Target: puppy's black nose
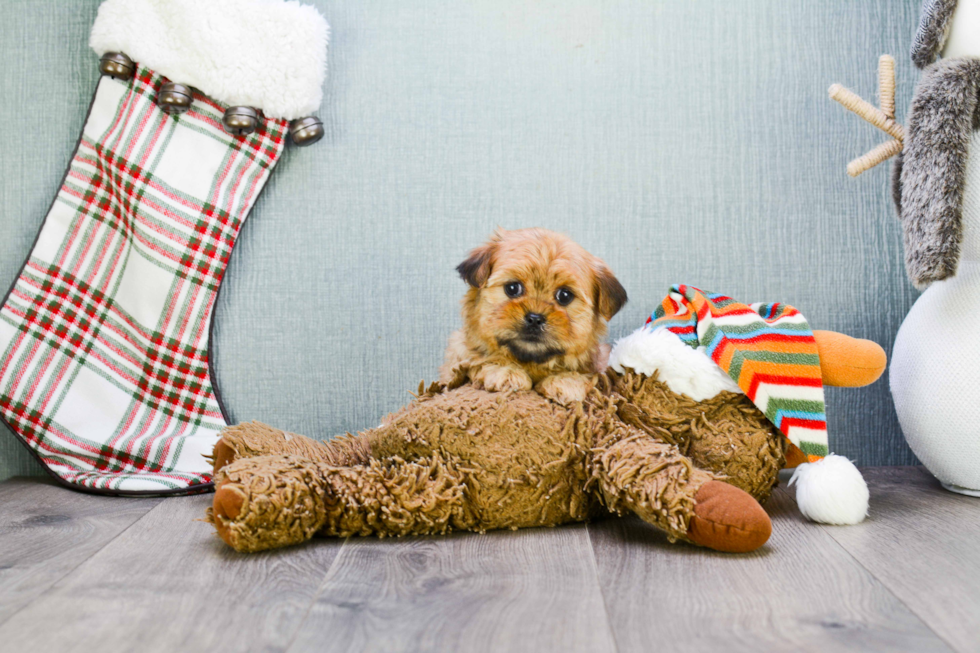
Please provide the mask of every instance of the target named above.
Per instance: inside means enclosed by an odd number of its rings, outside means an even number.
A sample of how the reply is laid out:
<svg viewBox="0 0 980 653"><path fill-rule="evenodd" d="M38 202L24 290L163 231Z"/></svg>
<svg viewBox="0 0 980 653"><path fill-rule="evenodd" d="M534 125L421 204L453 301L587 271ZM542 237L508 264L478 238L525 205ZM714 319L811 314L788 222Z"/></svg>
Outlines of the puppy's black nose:
<svg viewBox="0 0 980 653"><path fill-rule="evenodd" d="M540 314L531 312L525 315L525 326L528 330L537 331L541 330L546 323L546 317Z"/></svg>

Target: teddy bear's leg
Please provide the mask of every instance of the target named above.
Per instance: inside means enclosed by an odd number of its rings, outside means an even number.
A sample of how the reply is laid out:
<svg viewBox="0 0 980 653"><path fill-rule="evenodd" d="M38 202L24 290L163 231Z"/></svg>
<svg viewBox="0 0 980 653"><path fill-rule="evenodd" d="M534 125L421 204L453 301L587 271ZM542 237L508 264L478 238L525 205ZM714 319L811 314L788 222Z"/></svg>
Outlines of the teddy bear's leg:
<svg viewBox="0 0 980 653"><path fill-rule="evenodd" d="M363 465L339 466L305 460L291 456L265 456L238 460L222 470L208 518L224 541L238 551L249 552L301 543L316 534L324 536L438 534L457 528L473 528L475 524L470 512L465 509L463 476L452 463L435 455L409 462L400 459L372 460Z"/></svg>
<svg viewBox="0 0 980 653"><path fill-rule="evenodd" d="M784 463L785 440L771 423L745 395L724 391L708 399L698 401L672 391L666 384L654 378L627 370L624 374L609 373L600 379L606 392L614 399L618 415L622 421L658 440L676 445L681 454L689 457L697 467L717 474L727 482L747 492L760 501L767 499L778 480L778 473Z"/></svg>
<svg viewBox="0 0 980 653"><path fill-rule="evenodd" d="M771 522L757 501L744 491L715 479L714 475L697 467L673 445L657 441L644 432L625 426L612 430L598 439L592 452L591 468L606 506L617 513L627 509L667 532L669 541L681 539L721 551L744 552L753 550L763 545L771 533Z"/></svg>
<svg viewBox="0 0 980 653"><path fill-rule="evenodd" d="M408 535L442 534L455 529L473 529L477 527L471 511L467 509L465 477L451 461L437 454L408 461L398 458L382 460L373 459L364 465L327 469L325 503L327 518L317 535L345 537L355 535L399 536Z"/></svg>
<svg viewBox="0 0 980 653"><path fill-rule="evenodd" d="M315 462L325 462L337 465L352 465L366 462L370 454L370 449L367 438L348 434L325 441L319 441L303 436L283 431L256 421L225 427L210 457L215 477L223 467L238 459L272 455L293 455Z"/></svg>
<svg viewBox="0 0 980 653"><path fill-rule="evenodd" d="M312 537L326 522L323 478L316 463L292 456L258 456L238 460L224 467L216 478L216 489L211 508L207 512L207 520L214 525L218 534L228 545L241 552L252 552L300 543Z"/></svg>
<svg viewBox="0 0 980 653"><path fill-rule="evenodd" d="M718 474L726 482L747 492L759 502L765 502L778 482L778 473L785 466L787 441L767 418L746 396L725 392L702 403L699 414L691 420L690 433L685 451L698 467Z"/></svg>

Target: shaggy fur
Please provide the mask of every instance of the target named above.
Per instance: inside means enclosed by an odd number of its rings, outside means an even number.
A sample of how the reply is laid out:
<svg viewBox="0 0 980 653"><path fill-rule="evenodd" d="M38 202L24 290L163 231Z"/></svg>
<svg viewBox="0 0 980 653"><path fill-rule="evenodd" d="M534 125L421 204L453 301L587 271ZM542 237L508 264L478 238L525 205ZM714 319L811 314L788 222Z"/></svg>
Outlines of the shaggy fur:
<svg viewBox="0 0 980 653"><path fill-rule="evenodd" d="M920 68L925 68L934 62L940 55L948 37L950 26L950 21L957 4L957 0L925 0L922 6L919 24L911 50L911 57L915 65Z"/></svg>
<svg viewBox="0 0 980 653"><path fill-rule="evenodd" d="M564 407L533 392L486 392L468 383L456 388L436 383L421 392L418 400L385 419L383 425L357 435L320 443L254 423L228 429L221 440L232 453L215 472L220 490L209 518L225 541L240 551L255 551L302 542L316 534L327 536L433 534L456 530L484 531L582 521L601 513L630 511L663 529L671 540L687 540L699 490L710 480L723 478L759 499L767 498L783 464L784 439L745 397L722 392L714 401L700 403L672 392L661 382L627 371L623 376L609 370L584 402ZM264 455L293 450L299 455ZM735 492L754 506L749 495Z"/></svg>
<svg viewBox="0 0 980 653"><path fill-rule="evenodd" d="M451 336L439 377L446 383L461 365L468 369L470 380L491 391L524 390L533 388L546 397L565 403L583 400L592 384L591 376L601 370L601 344L607 330L606 323L627 301L626 292L603 262L562 234L538 228L509 231L498 230L487 243L473 250L457 270L470 287L462 303L463 328ZM535 316L544 323L538 331L528 330L528 316ZM572 300L564 305L557 300L558 291L571 293ZM514 296L506 294L509 286L520 290Z"/></svg>
<svg viewBox="0 0 980 653"><path fill-rule="evenodd" d="M902 213L902 191L901 178L904 158L903 157L903 152L900 152L894 157L891 174L891 197L897 213L900 220Z"/></svg>
<svg viewBox="0 0 980 653"><path fill-rule="evenodd" d="M907 134L900 171L900 203L904 234L906 270L915 287L924 288L932 282L954 276L959 259L962 230L962 207L968 143L977 121L977 96L980 85L980 59L961 58L940 61L926 70L916 90L908 120Z"/></svg>

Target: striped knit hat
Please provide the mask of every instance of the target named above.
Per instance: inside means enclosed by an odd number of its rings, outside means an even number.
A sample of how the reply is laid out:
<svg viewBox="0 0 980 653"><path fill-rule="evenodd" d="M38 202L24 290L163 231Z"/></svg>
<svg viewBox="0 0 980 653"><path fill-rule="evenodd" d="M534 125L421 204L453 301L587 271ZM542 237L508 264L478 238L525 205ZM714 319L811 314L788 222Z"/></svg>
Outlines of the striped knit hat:
<svg viewBox="0 0 980 653"><path fill-rule="evenodd" d="M610 364L615 368L626 366L650 375L651 369L637 369L636 360L653 361L660 378L674 391L687 394L698 400L728 390L744 393L789 441L805 454L807 462L798 467L790 483L798 483L797 498L801 511L811 519L826 523L858 523L867 514L867 488L859 472L848 459L829 454L823 385L817 344L807 320L798 310L786 304L742 304L725 295L703 291L689 285L674 285L639 332L618 342L610 357ZM636 347L662 347L663 337L655 337L660 330L672 333L684 344L708 357L728 378L722 381L708 378L708 390L702 382L692 391L689 385L676 388L669 362L645 352L637 354ZM684 357L688 364L695 361L675 348L670 355ZM700 373L704 377L721 376L705 370Z"/></svg>
<svg viewBox="0 0 980 653"><path fill-rule="evenodd" d="M807 456L807 462L816 462L829 454L823 386L817 345L807 320L799 311L786 303L744 305L724 295L702 291L691 286L675 285L647 321L650 331L662 328L674 333L686 344L702 351L724 371L783 434Z"/></svg>

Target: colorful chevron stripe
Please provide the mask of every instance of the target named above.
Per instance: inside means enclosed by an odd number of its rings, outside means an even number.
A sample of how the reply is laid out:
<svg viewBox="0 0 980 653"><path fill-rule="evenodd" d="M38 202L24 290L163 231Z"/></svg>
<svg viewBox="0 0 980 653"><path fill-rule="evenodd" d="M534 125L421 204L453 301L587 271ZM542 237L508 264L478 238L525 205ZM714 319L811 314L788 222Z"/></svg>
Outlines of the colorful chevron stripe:
<svg viewBox="0 0 980 653"><path fill-rule="evenodd" d="M775 426L813 462L827 456L828 448L824 395L817 346L809 325L804 316L793 307L782 303L745 305L721 294L706 292L689 285L673 285L668 295L647 321L645 328L652 330L666 328L691 347L701 350L725 371Z"/></svg>

